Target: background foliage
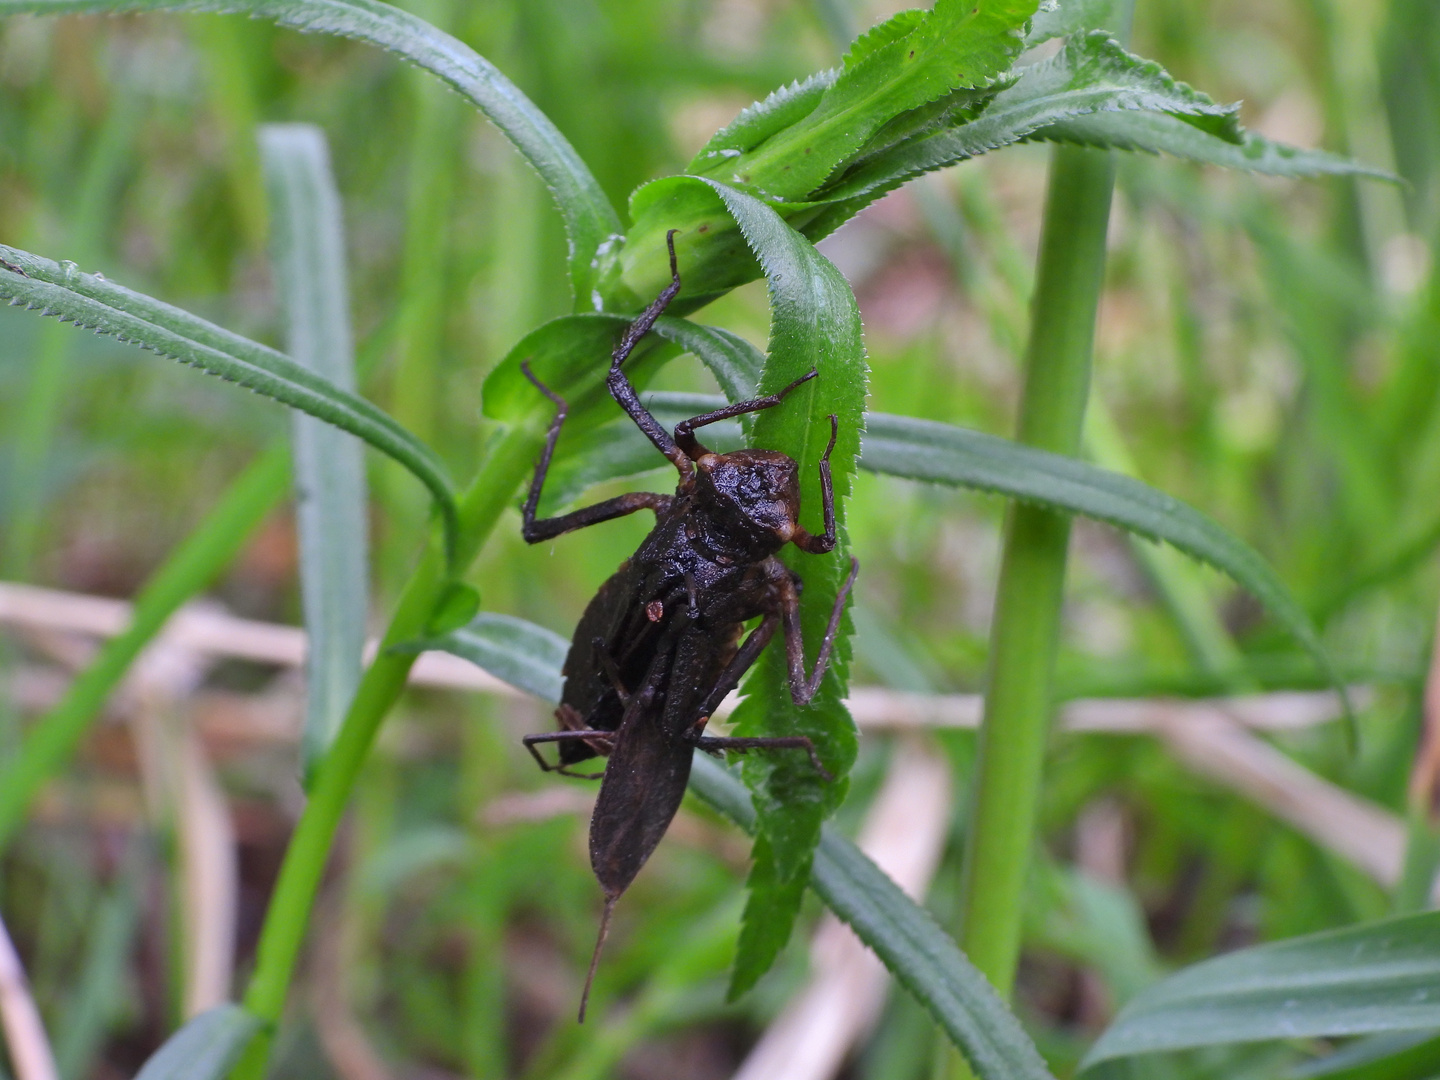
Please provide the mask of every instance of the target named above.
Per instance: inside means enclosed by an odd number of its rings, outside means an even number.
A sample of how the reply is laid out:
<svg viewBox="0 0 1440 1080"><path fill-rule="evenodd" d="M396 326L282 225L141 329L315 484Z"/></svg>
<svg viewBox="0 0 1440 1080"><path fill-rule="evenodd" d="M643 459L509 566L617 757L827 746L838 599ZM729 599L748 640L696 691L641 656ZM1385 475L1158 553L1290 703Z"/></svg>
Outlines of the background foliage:
<svg viewBox="0 0 1440 1080"><path fill-rule="evenodd" d="M1323 146L1403 171L1410 187L1252 179L1136 155L1122 157L1096 356L1089 451L1204 510L1263 552L1310 613L1347 677L1376 685L1355 758L1334 726L1278 738L1287 754L1352 790L1402 813L1436 608L1440 467L1440 279L1431 272L1440 216L1440 19L1426 0L1141 0L1132 45L1220 102L1244 98L1244 124L1295 146ZM439 450L451 475L470 476L494 425L479 414L481 380L533 326L568 311L565 241L542 186L488 124L427 77L368 47L233 17L8 18L0 27L0 239L107 275L277 347L285 324L271 275L257 121L311 121L325 130L343 197L360 389ZM514 793L545 787L514 737L543 723L538 712L474 696L414 692L366 768L339 878L324 898L353 1007L391 1062L463 1075L723 1075L802 975L804 950L792 945L754 995L724 1005L742 871L716 822L700 817L699 841L665 843L620 910L597 1000L632 992L645 1007L607 1041L564 1024L593 933L594 893L574 816L500 826L484 815ZM1231 947L1378 918L1396 905L1376 884L1262 811L1191 776L1151 739L1087 734L1054 742L1017 1006L1057 1073L1072 1071L1114 1007L1159 972ZM4 577L126 597L287 423L277 409L116 344L0 308L0 561ZM678 171L742 105L836 60L845 41L888 9L855 2L426 2L403 6L464 39L514 79L571 140L616 206L646 179ZM871 370L870 408L1012 435L1046 153L1022 146L910 185L823 244L858 292ZM163 1039L179 1013L166 837L142 827L126 741L103 729L6 860L2 898L68 1077L126 1075ZM1000 500L861 472L846 527L866 566L857 593L853 681L919 691L979 690L998 549ZM1243 594L1208 570L1195 578L1213 621L1197 623L1118 532L1081 523L1074 538L1060 677L1064 696L1203 693L1320 685L1314 662ZM620 521L573 542L525 548L508 514L476 569L487 610L520 615L567 636L586 600L647 527ZM291 756L248 746L220 758L241 833L243 949L250 950L299 793ZM293 623L300 616L292 521L279 511L212 594L239 614ZM370 455L376 611L389 609L423 539L424 492L396 467ZM1083 830L1098 806L1118 809L1130 839L1124 877L1104 883L1120 920L1082 919ZM853 1066L854 1075L902 1079L929 1071L932 1031L899 997ZM1168 1075L1278 1075L1281 1060L1324 1048L1313 1043L1188 1057ZM730 293L704 315L762 345L770 318L762 283ZM321 1077L332 1067L303 1008L279 1044L282 1075ZM854 827L891 751L885 739L865 739L840 827ZM33 640L0 640L11 683L54 656ZM715 392L714 379L688 358L656 377L660 390ZM956 893L962 813L930 902L944 920ZM213 689L270 688L272 670L230 663L209 674ZM964 788L973 738L937 735ZM6 694L0 736L13 749L24 717Z"/></svg>

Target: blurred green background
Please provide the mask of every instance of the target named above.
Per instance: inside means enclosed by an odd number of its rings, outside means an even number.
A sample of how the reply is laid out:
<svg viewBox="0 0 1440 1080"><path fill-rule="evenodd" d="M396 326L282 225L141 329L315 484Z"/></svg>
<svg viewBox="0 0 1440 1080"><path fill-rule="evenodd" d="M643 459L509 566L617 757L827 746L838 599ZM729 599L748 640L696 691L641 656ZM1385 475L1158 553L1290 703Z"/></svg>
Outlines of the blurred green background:
<svg viewBox="0 0 1440 1080"><path fill-rule="evenodd" d="M1194 503L1264 552L1312 613L1347 678L1374 686L1353 759L1332 724L1275 740L1317 773L1403 815L1440 589L1440 277L1440 6L1429 0L1140 0L1133 47L1219 100L1244 99L1243 123L1275 139L1349 153L1405 175L1408 185L1258 180L1136 155L1121 159L1087 444L1095 458ZM364 45L298 34L234 16L13 19L0 24L0 239L108 276L263 341L279 343L255 125L307 120L326 131L344 206L362 388L468 476L491 433L479 414L482 377L523 332L567 309L563 235L545 190L494 129L435 81ZM413 692L369 766L320 922L335 964L314 959L281 1048L281 1076L363 1078L326 1046L314 1020L329 979L395 1076L725 1077L805 975L801 934L757 991L734 1006L722 1003L745 859L736 837L696 807L621 905L590 1027L568 1022L599 910L577 813L517 822L503 800L556 786L536 773L516 736L546 723L540 709L435 691ZM1231 947L1379 916L1393 899L1358 871L1224 788L1189 774L1150 738L1089 735L1055 739L1018 1008L1063 1076L1136 979ZM14 309L0 310L0 578L126 597L288 419L278 407L154 357ZM900 6L851 0L418 0L405 4L489 57L556 121L618 205L642 181L679 170L712 131L776 85L833 63L850 35ZM1024 144L907 186L821 244L855 286L865 320L874 408L1011 434L1048 149ZM128 1076L178 1017L173 841L147 824L123 727L102 729L5 862L1 898L68 1078ZM1311 665L1244 594L1210 571L1185 571L1193 596L1158 586L1153 558L1114 531L1082 521L1074 533L1061 680L1066 696L1195 695L1323 685ZM1003 502L861 473L849 515L864 569L857 590L857 683L928 692L980 690ZM487 610L516 613L568 636L585 602L648 527L634 518L531 549L520 541L517 513L490 544L473 576ZM241 842L241 972L299 796L290 749L215 748ZM293 524L285 513L271 520L213 595L237 615L298 623ZM376 613L387 611L423 540L425 498L411 480L371 456ZM845 1075L903 1080L929 1073L934 1035L914 1006L896 999ZM1078 823L1100 806L1123 822L1126 862L1102 917L1076 899ZM704 318L765 343L766 295L757 282L713 305ZM65 651L8 631L0 640L0 675L13 689ZM1274 1049L1173 1062L1174 1076L1279 1075ZM868 737L842 825L853 829L884 771L890 742ZM232 662L210 672L206 687L256 696L285 689L272 669ZM955 893L962 813L929 901L943 917ZM713 380L690 358L668 367L656 388L714 391ZM27 713L19 691L0 696L0 753L14 748ZM933 741L954 762L961 806L973 738L952 732Z"/></svg>

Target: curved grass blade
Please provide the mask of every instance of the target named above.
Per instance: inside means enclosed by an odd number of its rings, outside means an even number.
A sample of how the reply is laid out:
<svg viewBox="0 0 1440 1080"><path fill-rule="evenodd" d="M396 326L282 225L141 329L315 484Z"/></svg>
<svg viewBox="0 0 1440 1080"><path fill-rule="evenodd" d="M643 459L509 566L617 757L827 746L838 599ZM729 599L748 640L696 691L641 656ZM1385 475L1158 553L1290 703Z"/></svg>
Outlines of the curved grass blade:
<svg viewBox="0 0 1440 1080"><path fill-rule="evenodd" d="M945 1030L972 1063L982 1080L1053 1080L1020 1024L980 973L974 968L926 910L916 904L849 840L825 826L809 876L809 884L842 920L846 921ZM484 614L472 624L487 623L483 648L461 644L453 633L433 642L416 643L415 649L443 648L552 703L558 702L562 680L560 669L568 644L557 635L522 619ZM758 819L749 791L730 771L704 754L696 753L691 775L691 790L748 833L754 834Z"/></svg>
<svg viewBox="0 0 1440 1080"><path fill-rule="evenodd" d="M463 627L444 634L393 647L396 652L444 651L465 659L509 684L550 702L559 702L563 683L562 668L570 643L554 632L522 619L496 613L481 613Z"/></svg>
<svg viewBox="0 0 1440 1080"><path fill-rule="evenodd" d="M436 75L477 106L505 134L546 183L564 220L569 246L569 266L577 309L600 305L594 294L597 273L596 255L609 238L624 232L617 215L587 166L551 121L501 72L465 44L414 15L375 0L0 0L0 15L23 14L46 15L168 11L243 13L304 32L326 33L361 40L401 56Z"/></svg>
<svg viewBox="0 0 1440 1080"><path fill-rule="evenodd" d="M356 435L405 467L429 489L443 517L448 551L454 552L457 512L450 479L432 450L372 403L335 385L274 350L223 329L182 310L80 270L72 263L58 263L0 244L0 296L14 306L23 306L157 353L238 384Z"/></svg>
<svg viewBox="0 0 1440 1080"><path fill-rule="evenodd" d="M262 1026L260 1019L239 1005L228 1003L208 1010L190 1020L174 1034L149 1058L136 1076L136 1080L222 1080Z"/></svg>
<svg viewBox="0 0 1440 1080"><path fill-rule="evenodd" d="M309 644L306 655L306 712L301 743L302 775L308 779L338 730L361 676L368 598L367 500L361 443L344 432L298 412L293 415L294 472L302 606ZM339 196L330 169L328 148L322 130L312 125L288 124L263 126L258 135L271 208L273 252L279 296L286 315L286 348L297 363L323 376L345 391L354 393L356 382Z"/></svg>
<svg viewBox="0 0 1440 1080"><path fill-rule="evenodd" d="M884 414L869 414L862 465L870 470L913 479L992 491L1022 501L1103 521L1148 539L1165 542L1229 575L1253 594L1306 649L1337 686L1331 663L1305 612L1261 554L1195 508L1140 481L1074 459L952 425Z"/></svg>
<svg viewBox="0 0 1440 1080"><path fill-rule="evenodd" d="M1326 932L1231 953L1187 968L1137 996L1124 1008L1082 1062L1082 1069L1113 1059L1146 1053L1261 1040L1336 1036L1433 1029L1440 1025L1440 912L1433 911Z"/></svg>
<svg viewBox="0 0 1440 1080"><path fill-rule="evenodd" d="M83 736L141 651L154 639L177 609L205 588L228 566L262 521L286 496L290 472L290 452L283 442L274 443L232 483L197 528L173 550L136 595L131 622L123 632L104 643L95 659L70 685L61 700L30 727L20 749L0 765L0 851L4 851L41 788L67 764Z"/></svg>
<svg viewBox="0 0 1440 1080"><path fill-rule="evenodd" d="M1297 148L1274 142L1252 132L1244 132L1242 143L1236 144L1209 134L1171 115L1151 112L1110 112L1077 117L1037 130L1031 138L1074 143L1086 146L1165 154L1205 164L1270 175L1301 178L1328 175L1356 175L1398 183L1398 178L1385 170L1322 151Z"/></svg>

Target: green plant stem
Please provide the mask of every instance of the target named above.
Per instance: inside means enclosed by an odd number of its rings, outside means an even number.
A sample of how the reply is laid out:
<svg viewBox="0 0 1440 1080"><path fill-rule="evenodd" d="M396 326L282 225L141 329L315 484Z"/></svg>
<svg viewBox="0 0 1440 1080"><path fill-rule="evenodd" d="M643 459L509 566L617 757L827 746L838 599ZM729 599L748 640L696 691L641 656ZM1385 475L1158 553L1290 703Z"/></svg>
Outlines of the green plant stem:
<svg viewBox="0 0 1440 1080"><path fill-rule="evenodd" d="M1012 991L1020 943L1022 899L1039 798L1042 768L1052 707L1054 658L1059 634L1069 529L1068 517L1017 503L1009 511L991 640L985 714L979 738L976 780L966 840L960 912L960 945L1004 998ZM1071 455L1078 451L1088 394L1096 312L1102 283L1114 164L1111 153L1064 146L1053 151L1019 423L1020 442ZM947 1071L951 1077L971 1076L964 1059L952 1053Z"/></svg>
<svg viewBox="0 0 1440 1080"><path fill-rule="evenodd" d="M94 662L76 679L60 702L32 727L18 755L0 770L0 851L5 848L41 787L64 766L96 716L142 649L151 641L180 606L211 583L232 560L260 522L288 494L290 466L289 445L279 441L264 451L235 481L197 529L178 546L137 595L129 627L104 645Z"/></svg>
<svg viewBox="0 0 1440 1080"><path fill-rule="evenodd" d="M318 768L311 795L290 842L267 912L257 951L256 965L244 999L245 1007L265 1022L265 1030L254 1040L234 1072L236 1080L262 1080L276 1025L282 1016L290 982L328 856L349 797L382 722L400 696L417 654L390 652L389 647L424 635L451 580L439 545L432 545L405 587L377 655L365 673L333 746ZM542 442L538 431L516 426L500 439L469 489L461 496L459 537L454 565L458 574L472 562L534 462Z"/></svg>

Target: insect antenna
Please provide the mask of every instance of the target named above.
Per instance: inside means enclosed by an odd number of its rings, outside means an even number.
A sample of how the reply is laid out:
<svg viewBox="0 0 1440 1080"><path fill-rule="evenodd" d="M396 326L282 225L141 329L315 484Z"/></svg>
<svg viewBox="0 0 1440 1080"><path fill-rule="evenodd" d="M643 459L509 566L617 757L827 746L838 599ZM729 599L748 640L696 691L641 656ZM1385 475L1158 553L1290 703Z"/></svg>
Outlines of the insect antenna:
<svg viewBox="0 0 1440 1080"><path fill-rule="evenodd" d="M588 998L601 954L607 937L610 921L618 896L607 896L603 907L598 935L581 998L578 1016L578 1023L584 1023Z"/></svg>

